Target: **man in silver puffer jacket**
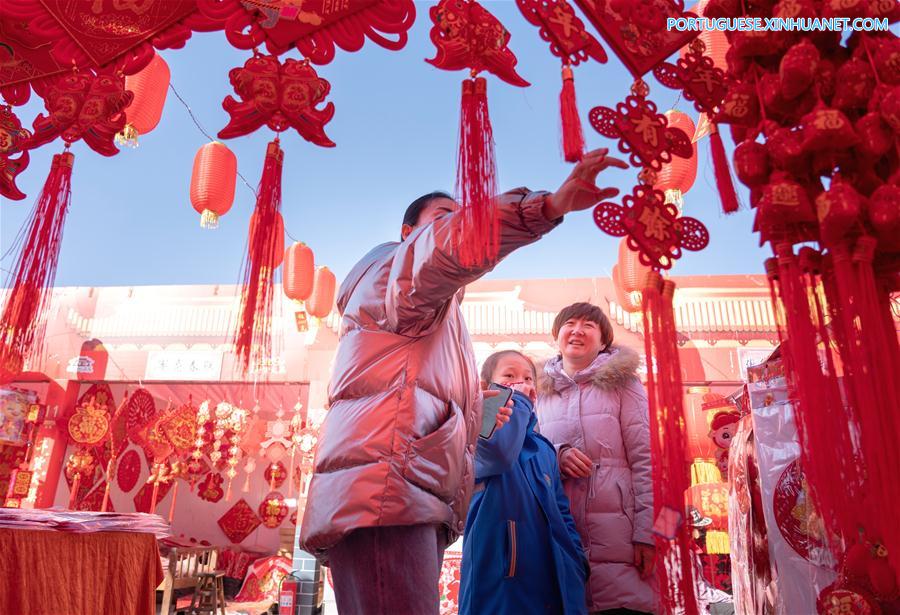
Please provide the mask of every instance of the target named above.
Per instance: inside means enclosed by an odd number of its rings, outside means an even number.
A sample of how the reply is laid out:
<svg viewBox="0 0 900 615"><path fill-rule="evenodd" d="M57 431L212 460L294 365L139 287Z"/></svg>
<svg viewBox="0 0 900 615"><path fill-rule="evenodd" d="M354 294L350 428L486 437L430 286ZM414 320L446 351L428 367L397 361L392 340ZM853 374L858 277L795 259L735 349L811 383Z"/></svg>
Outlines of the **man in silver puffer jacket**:
<svg viewBox="0 0 900 615"><path fill-rule="evenodd" d="M444 548L462 532L473 485L474 443L481 426L481 392L472 347L459 307L463 288L489 271L510 252L535 241L555 227L566 213L586 209L619 191L595 186L598 173L608 167L628 168L602 148L586 155L555 194L537 193L521 188L497 197L500 225L500 249L494 261L478 267L463 267L454 250L454 233L465 232L457 203L436 192L413 202L404 221L400 241L379 245L367 254L350 272L339 290L338 307L342 317L339 345L329 390L330 410L321 433L300 536L300 546L331 566L339 611L343 614L436 614L438 610L438 581Z"/></svg>

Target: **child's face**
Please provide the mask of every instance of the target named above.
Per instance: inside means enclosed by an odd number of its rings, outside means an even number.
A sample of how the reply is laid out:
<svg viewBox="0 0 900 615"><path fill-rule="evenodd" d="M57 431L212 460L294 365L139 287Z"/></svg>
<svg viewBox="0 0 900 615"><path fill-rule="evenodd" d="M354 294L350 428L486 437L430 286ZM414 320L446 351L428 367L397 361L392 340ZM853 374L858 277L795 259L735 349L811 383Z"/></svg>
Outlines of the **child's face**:
<svg viewBox="0 0 900 615"><path fill-rule="evenodd" d="M515 385L511 387L520 391L533 400L536 398L536 390L534 384L533 368L530 362L524 358L516 354L508 354L501 357L496 366L492 375L492 382L508 386Z"/></svg>

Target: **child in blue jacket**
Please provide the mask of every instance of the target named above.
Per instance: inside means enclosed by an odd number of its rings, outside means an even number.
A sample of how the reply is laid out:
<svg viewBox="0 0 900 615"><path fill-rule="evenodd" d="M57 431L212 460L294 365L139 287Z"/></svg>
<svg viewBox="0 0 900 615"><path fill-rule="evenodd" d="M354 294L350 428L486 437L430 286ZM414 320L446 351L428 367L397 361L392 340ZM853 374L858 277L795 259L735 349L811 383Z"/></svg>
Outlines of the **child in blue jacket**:
<svg viewBox="0 0 900 615"><path fill-rule="evenodd" d="M492 382L513 387L514 408L508 424L494 433L490 439L479 438L475 463L475 492L471 500L464 537L459 608L460 615L520 615L524 613L586 614L585 585L589 568L561 483L556 451L553 445L536 431L537 421L533 408L535 396L535 367L529 359L517 351L502 351L489 356L482 367L481 380L485 388Z"/></svg>

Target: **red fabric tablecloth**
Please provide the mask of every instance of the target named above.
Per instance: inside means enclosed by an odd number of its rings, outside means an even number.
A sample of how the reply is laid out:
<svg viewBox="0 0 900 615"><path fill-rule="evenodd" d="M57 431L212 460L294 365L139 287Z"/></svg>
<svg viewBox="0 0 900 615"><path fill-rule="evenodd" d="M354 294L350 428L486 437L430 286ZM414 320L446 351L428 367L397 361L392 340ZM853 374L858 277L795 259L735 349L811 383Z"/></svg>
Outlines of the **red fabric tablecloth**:
<svg viewBox="0 0 900 615"><path fill-rule="evenodd" d="M156 539L153 534L126 532L75 533L57 531L0 529L0 612L4 615L155 615L155 588L164 579Z"/></svg>

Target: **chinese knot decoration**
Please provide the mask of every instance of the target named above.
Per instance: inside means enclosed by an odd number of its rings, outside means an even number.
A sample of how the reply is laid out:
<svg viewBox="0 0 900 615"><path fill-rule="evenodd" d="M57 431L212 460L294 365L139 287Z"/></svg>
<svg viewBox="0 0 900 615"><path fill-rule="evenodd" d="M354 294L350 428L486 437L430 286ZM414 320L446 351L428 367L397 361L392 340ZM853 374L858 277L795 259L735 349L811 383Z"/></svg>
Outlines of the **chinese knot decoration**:
<svg viewBox="0 0 900 615"><path fill-rule="evenodd" d="M626 154L630 154L631 165L647 167L659 172L664 163L669 163L674 155L689 159L693 152L690 137L680 129L669 127L664 115L657 112L656 104L646 99L649 90L643 82L636 82L630 95L614 109L606 107L595 107L589 114L590 123L598 133L604 136L619 140L619 150Z"/></svg>
<svg viewBox="0 0 900 615"><path fill-rule="evenodd" d="M522 87L530 85L515 71L516 57L508 47L509 33L495 17L474 0L442 0L429 10L433 24L430 35L438 50L435 58L425 61L443 70L469 69L471 78L463 81L460 122L456 191L462 208L461 221L455 228L454 240L462 263L466 265L481 265L491 261L499 249L499 225L494 199L497 192L493 134L488 110L485 78L476 76L482 71L488 71L510 84Z"/></svg>
<svg viewBox="0 0 900 615"><path fill-rule="evenodd" d="M110 427L110 417L108 409L105 404L99 404L95 398L91 398L87 403L78 407L68 422L68 432L72 441L83 446L94 446L101 442L106 436Z"/></svg>
<svg viewBox="0 0 900 615"><path fill-rule="evenodd" d="M329 102L319 109L330 91L330 82L319 77L307 59L300 61L288 58L282 63L277 56L255 55L241 67L232 69L229 74L231 83L241 100L237 100L230 95L224 99L223 106L230 117L228 125L218 132L218 137L225 139L246 135L265 125L275 132L282 132L293 127L303 139L322 147L332 147L336 146L325 133L324 127L333 117L335 110L333 103Z"/></svg>
<svg viewBox="0 0 900 615"><path fill-rule="evenodd" d="M681 255L683 249L698 251L707 246L709 238L708 231L700 221L691 217L679 217L677 207L672 203L666 203L662 192L647 185L634 186L632 194L624 197L622 205L607 202L597 205L594 211L595 224L609 235L620 237L628 235L628 246L639 254L641 263L659 269L669 269Z"/></svg>

